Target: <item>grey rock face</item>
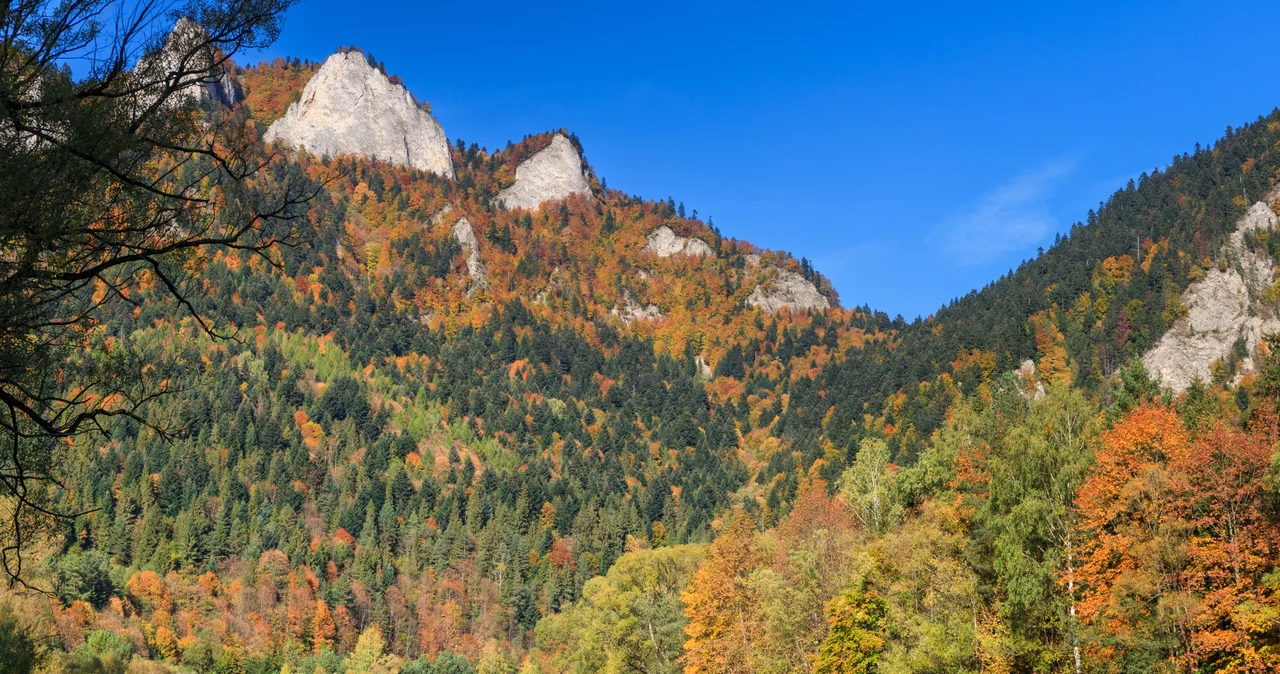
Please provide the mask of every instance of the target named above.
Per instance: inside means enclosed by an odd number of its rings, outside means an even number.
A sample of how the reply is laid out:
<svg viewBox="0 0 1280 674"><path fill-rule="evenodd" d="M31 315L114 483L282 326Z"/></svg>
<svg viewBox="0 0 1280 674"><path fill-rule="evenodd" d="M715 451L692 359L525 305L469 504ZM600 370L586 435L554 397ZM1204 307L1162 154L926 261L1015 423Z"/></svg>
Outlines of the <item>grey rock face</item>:
<svg viewBox="0 0 1280 674"><path fill-rule="evenodd" d="M750 306L760 308L771 314L785 307L794 310L826 309L830 307L830 301L819 292L812 283L799 274L781 269L777 269L775 275L770 279L756 286L745 302Z"/></svg>
<svg viewBox="0 0 1280 674"><path fill-rule="evenodd" d="M390 81L387 76L370 65L362 53L352 51L331 55L306 85L299 100L291 104L285 115L270 126L265 136L266 141L281 140L291 145L304 147L312 154L329 156L346 153L352 153L432 172L447 178L454 178L448 141L441 127L434 118L417 104L407 89Z"/></svg>
<svg viewBox="0 0 1280 674"><path fill-rule="evenodd" d="M550 145L517 166L514 184L499 193L498 200L508 209L521 208L534 211L545 202L562 199L574 194L589 194L590 190L579 155L568 138L561 134L556 134Z"/></svg>
<svg viewBox="0 0 1280 674"><path fill-rule="evenodd" d="M630 295L624 291L623 298L624 302L622 306L616 306L610 310L610 315L621 318L626 325L638 320L657 320L665 317L656 305L650 304L640 306Z"/></svg>
<svg viewBox="0 0 1280 674"><path fill-rule="evenodd" d="M1226 261L1225 271L1216 268L1209 270L1203 279L1190 285L1181 298L1189 313L1167 331L1142 358L1147 369L1175 392L1182 392L1196 379L1208 383L1211 378L1211 363L1227 357L1238 341L1245 341L1249 355L1242 363L1242 372L1253 371L1257 344L1263 336L1280 330L1280 323L1271 307L1261 306L1258 297L1275 283L1276 271L1270 258L1249 251L1244 242L1244 235L1252 231L1275 228L1280 221L1267 204L1258 201L1240 220L1220 254Z"/></svg>
<svg viewBox="0 0 1280 674"><path fill-rule="evenodd" d="M138 63L136 74L146 82L154 82L157 86L146 88L148 100L155 100L167 86L176 86L168 101L176 106L211 101L229 108L243 101L243 94L238 81L226 70L210 44L208 32L200 25L185 17L178 20L159 52L144 58Z"/></svg>
<svg viewBox="0 0 1280 674"><path fill-rule="evenodd" d="M669 257L679 253L684 250L686 240L677 236L669 227L661 226L648 236L648 243L645 249L651 251L659 257Z"/></svg>
<svg viewBox="0 0 1280 674"><path fill-rule="evenodd" d="M704 256L715 257L714 252L709 245L700 239L696 238L689 238L686 242L683 253L688 256L700 257Z"/></svg>
<svg viewBox="0 0 1280 674"><path fill-rule="evenodd" d="M462 248L466 256L466 261L468 276L472 279L473 289L487 287L487 270L481 258L478 241L471 223L464 215L454 225L452 229L453 236Z"/></svg>
<svg viewBox="0 0 1280 674"><path fill-rule="evenodd" d="M662 226L653 231L648 238L648 242L644 250L651 251L659 257L665 258L680 254L695 257L709 256L714 257L714 252L709 245L700 239L679 237L668 226Z"/></svg>
<svg viewBox="0 0 1280 674"><path fill-rule="evenodd" d="M209 98L218 102L227 107L233 107L245 98L239 83L229 72L223 71L220 76L206 81L204 85L205 91Z"/></svg>

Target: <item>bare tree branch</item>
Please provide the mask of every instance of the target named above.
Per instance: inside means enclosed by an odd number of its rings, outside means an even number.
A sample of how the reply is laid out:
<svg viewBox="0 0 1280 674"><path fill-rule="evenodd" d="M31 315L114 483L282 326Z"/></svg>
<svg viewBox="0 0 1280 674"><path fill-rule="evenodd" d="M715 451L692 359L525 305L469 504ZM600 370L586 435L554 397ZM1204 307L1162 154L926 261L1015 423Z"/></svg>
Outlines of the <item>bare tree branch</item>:
<svg viewBox="0 0 1280 674"><path fill-rule="evenodd" d="M294 222L323 186L281 166L284 159L263 148L243 110L226 109L209 92L231 67L235 54L274 41L282 14L294 0L188 0L175 4L160 0L12 0L0 14L0 167L0 325L0 439L8 440L0 458L0 566L11 584L28 585L26 551L49 525L94 512L65 512L52 504L54 491L64 489L59 470L67 443L81 437L105 435L115 419L128 419L167 439L175 429L147 418L148 405L174 390L148 375L143 353L117 358L97 355L106 315L164 299L181 308L200 333L218 341L237 338L205 316L186 286L212 249L249 253L278 268L277 247L298 244Z"/></svg>

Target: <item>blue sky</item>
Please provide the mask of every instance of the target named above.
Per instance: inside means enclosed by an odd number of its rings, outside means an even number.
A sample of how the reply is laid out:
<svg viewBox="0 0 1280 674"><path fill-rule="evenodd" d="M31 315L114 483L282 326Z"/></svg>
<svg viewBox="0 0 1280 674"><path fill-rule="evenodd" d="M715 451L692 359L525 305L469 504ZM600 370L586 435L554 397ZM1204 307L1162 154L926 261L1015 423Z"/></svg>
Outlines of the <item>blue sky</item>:
<svg viewBox="0 0 1280 674"><path fill-rule="evenodd" d="M1274 55L1270 3L1132 2L910 4L649 2L628 7L621 3L435 2L304 0L291 11L279 41L262 56L286 55L321 60L341 45L356 45L372 53L434 109L448 136L496 149L527 134L565 126L579 135L592 166L612 187L653 199L671 196L733 236L809 258L834 281L844 306L863 305L913 318L999 276L1044 246L1128 180L1255 118L1280 104L1280 60Z"/></svg>

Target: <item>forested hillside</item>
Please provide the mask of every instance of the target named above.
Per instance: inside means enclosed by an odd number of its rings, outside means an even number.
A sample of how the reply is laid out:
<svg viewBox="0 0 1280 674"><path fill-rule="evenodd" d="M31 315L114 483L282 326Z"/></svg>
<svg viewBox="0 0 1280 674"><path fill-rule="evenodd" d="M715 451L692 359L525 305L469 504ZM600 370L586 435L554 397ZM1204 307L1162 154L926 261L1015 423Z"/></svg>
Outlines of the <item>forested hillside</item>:
<svg viewBox="0 0 1280 674"><path fill-rule="evenodd" d="M255 155L284 154L253 179L261 188L303 184L314 193L291 221L301 235L269 251L222 249L186 260L187 305L174 304L157 276L123 299L105 283L92 289L104 312L92 332L94 358L127 352L165 393L145 402L145 415L108 416L102 433L69 438L52 507L74 514L40 542L41 563L28 580L53 596L15 587L0 603L0 647L22 630L39 632L52 671L333 672L824 672L1273 671L1280 666L1280 503L1272 476L1280 363L1268 342L1257 353L1258 373L1201 384L1175 399L1135 360L1186 313L1178 297L1220 261L1218 251L1249 205L1267 196L1280 174L1280 110L1125 186L1041 255L923 320L907 322L867 308L840 308L830 283L807 262L734 239L676 202L629 196L588 171L590 193L519 210L495 203L523 163L563 133L583 157L582 141L565 131L542 133L492 152L457 139L451 157L456 180L355 155L320 157L260 140L318 67L286 59L235 70L246 100L221 114L249 133ZM805 279L835 307L769 312L748 302L789 273ZM662 226L708 253L657 255L650 239Z"/></svg>

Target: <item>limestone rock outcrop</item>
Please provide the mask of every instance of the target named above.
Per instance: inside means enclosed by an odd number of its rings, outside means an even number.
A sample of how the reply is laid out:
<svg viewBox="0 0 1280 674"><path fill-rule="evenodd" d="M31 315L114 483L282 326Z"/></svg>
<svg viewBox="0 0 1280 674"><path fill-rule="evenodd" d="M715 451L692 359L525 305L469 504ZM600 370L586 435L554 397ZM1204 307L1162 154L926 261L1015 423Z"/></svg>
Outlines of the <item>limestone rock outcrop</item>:
<svg viewBox="0 0 1280 674"><path fill-rule="evenodd" d="M830 307L830 301L819 292L814 284L799 274L778 268L772 277L758 284L746 301L748 305L772 313L785 307L794 310L822 310Z"/></svg>
<svg viewBox="0 0 1280 674"><path fill-rule="evenodd" d="M688 238L679 237L668 226L661 226L649 235L647 244L644 249L652 252L659 257L665 258L680 254L693 257L709 256L714 257L714 252L709 245L700 239L692 237Z"/></svg>
<svg viewBox="0 0 1280 674"><path fill-rule="evenodd" d="M1243 341L1248 353L1239 366L1242 373L1254 370L1253 356L1263 335L1280 331L1280 323L1271 307L1260 306L1259 297L1276 282L1276 270L1270 258L1249 250L1243 239L1251 231L1275 228L1280 221L1267 203L1257 202L1240 220L1221 252L1221 258L1225 263L1209 270L1201 280L1190 285L1180 299L1189 312L1171 327L1143 357L1144 366L1166 386L1177 392L1185 390L1194 380L1210 383L1212 363L1227 357L1238 342Z"/></svg>
<svg viewBox="0 0 1280 674"><path fill-rule="evenodd" d="M441 126L414 98L406 88L391 81L384 73L370 65L366 56L356 50L331 55L306 84L299 100L291 104L284 116L274 122L264 136L267 141L279 140L294 146L301 146L315 155L328 156L346 153L358 154L400 165L425 170L447 178L454 178L449 145Z"/></svg>
<svg viewBox="0 0 1280 674"><path fill-rule="evenodd" d="M562 134L556 134L548 146L517 166L514 183L499 193L498 200L505 208L535 210L545 202L563 199L574 194L590 194L590 189L579 154L569 139Z"/></svg>
<svg viewBox="0 0 1280 674"><path fill-rule="evenodd" d="M483 288L488 286L487 270L481 258L478 241L471 224L466 217L462 215L452 227L452 234L465 253L468 276L472 279L472 289Z"/></svg>
<svg viewBox="0 0 1280 674"><path fill-rule="evenodd" d="M640 320L656 320L664 318L664 313L654 304L640 305L624 290L622 305L613 307L610 311L610 315L620 318L627 324Z"/></svg>
<svg viewBox="0 0 1280 674"><path fill-rule="evenodd" d="M549 274L546 286L536 294L533 299L534 303L545 304L552 295L558 295L565 280L565 275L561 268L557 266Z"/></svg>
<svg viewBox="0 0 1280 674"><path fill-rule="evenodd" d="M207 29L185 17L178 20L159 51L140 60L134 72L142 81L155 86L145 86L143 95L149 101L154 101L170 86L177 86L166 102L177 106L212 101L228 108L233 107L244 99L239 83L226 68L231 63L213 49Z"/></svg>
<svg viewBox="0 0 1280 674"><path fill-rule="evenodd" d="M244 99L243 92L239 83L229 72L223 71L220 75L212 76L204 81L204 95L213 100L227 107L233 107Z"/></svg>

